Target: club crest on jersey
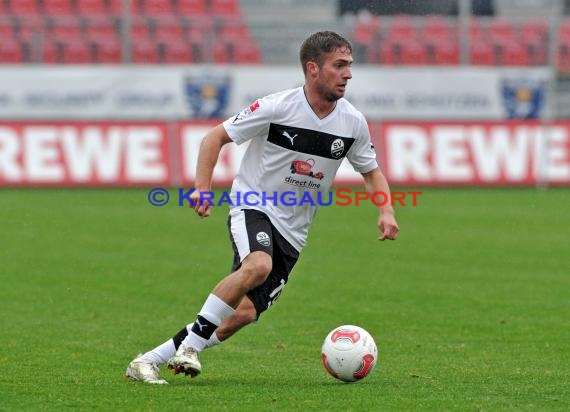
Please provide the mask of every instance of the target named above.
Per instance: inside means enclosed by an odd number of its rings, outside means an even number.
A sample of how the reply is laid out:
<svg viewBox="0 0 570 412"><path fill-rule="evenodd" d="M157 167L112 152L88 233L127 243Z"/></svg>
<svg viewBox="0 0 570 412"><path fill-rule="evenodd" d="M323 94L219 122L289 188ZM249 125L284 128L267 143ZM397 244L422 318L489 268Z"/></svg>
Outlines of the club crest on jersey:
<svg viewBox="0 0 570 412"><path fill-rule="evenodd" d="M331 153L332 157L336 159L340 158L343 154L345 146L344 143L345 142L341 139L336 139L332 142L331 149Z"/></svg>
<svg viewBox="0 0 570 412"><path fill-rule="evenodd" d="M264 232L258 232L256 236L256 240L263 246L267 247L270 246L270 238L268 234Z"/></svg>

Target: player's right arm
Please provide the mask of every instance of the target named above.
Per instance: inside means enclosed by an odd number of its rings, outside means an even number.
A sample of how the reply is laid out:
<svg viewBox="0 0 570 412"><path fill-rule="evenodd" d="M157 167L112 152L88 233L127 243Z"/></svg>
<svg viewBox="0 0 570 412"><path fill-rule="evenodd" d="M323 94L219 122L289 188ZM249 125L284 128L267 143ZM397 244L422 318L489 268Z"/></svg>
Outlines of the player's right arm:
<svg viewBox="0 0 570 412"><path fill-rule="evenodd" d="M189 196L195 205L194 207L191 202L189 205L200 217L209 217L212 205L206 201L201 204L200 199L200 191L210 191L214 169L217 162L222 146L232 141L221 123L210 130L206 135L202 141L200 147L197 164L195 186L195 191Z"/></svg>

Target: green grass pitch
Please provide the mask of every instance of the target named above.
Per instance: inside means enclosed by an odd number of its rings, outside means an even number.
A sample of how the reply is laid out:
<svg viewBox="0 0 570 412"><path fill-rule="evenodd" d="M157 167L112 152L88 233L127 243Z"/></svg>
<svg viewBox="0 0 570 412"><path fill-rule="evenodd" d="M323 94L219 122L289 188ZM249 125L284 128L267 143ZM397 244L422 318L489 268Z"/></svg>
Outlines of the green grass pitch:
<svg viewBox="0 0 570 412"><path fill-rule="evenodd" d="M171 204L160 208L148 205L146 189L64 190L0 190L0 310L2 321L0 348L0 410L213 411L399 411L431 410L436 411L531 411L570 410L570 191L566 189L424 189L417 206L397 208L401 234L396 242L377 242L376 211L372 205L320 208L308 244L279 302L258 321L227 342L202 354L203 374L193 381L161 371L171 385L155 387L125 380L122 373L134 355L164 341L193 319L211 288L229 269L232 256L226 228L227 206L217 208L209 219L198 219L191 210ZM347 323L357 324L372 332L379 347L379 365L369 377L355 384L341 384L326 374L320 362L320 345L331 328Z"/></svg>

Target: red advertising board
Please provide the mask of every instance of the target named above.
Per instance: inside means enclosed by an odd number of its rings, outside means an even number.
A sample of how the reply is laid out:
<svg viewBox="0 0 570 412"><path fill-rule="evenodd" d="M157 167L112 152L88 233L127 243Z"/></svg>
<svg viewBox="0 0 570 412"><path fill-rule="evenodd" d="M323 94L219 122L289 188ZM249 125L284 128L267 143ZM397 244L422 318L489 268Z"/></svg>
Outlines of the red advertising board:
<svg viewBox="0 0 570 412"><path fill-rule="evenodd" d="M376 142L380 148L381 162L388 179L394 185L472 185L476 186L493 185L534 185L543 183L554 185L570 185L570 123L557 122L547 125L536 122L511 121L506 122L386 122L381 124Z"/></svg>
<svg viewBox="0 0 570 412"><path fill-rule="evenodd" d="M25 186L176 186L193 187L199 146L205 134L218 121L207 121L172 123L154 122L71 122L20 122L0 123L0 187ZM519 121L507 122L398 122L371 123L371 132L382 169L392 185L447 185L506 186L546 184L570 186L570 122L556 122L547 125L536 122ZM247 145L225 145L214 173L214 186L229 186L238 168ZM345 161L339 170L335 184L341 185L361 184L362 180Z"/></svg>
<svg viewBox="0 0 570 412"><path fill-rule="evenodd" d="M95 186L169 184L172 178L167 125L163 123L122 123L48 122L43 123L0 123L0 186Z"/></svg>

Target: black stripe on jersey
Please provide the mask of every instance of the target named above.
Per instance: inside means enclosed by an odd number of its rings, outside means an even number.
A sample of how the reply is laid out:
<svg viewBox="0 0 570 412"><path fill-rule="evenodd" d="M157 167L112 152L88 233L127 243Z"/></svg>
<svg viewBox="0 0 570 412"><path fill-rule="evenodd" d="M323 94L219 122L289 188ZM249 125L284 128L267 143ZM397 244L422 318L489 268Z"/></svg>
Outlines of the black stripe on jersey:
<svg viewBox="0 0 570 412"><path fill-rule="evenodd" d="M272 143L289 150L331 159L343 159L355 140L353 137L343 137L318 131L289 126L285 126L277 124L271 123L269 129L268 138L268 142Z"/></svg>

